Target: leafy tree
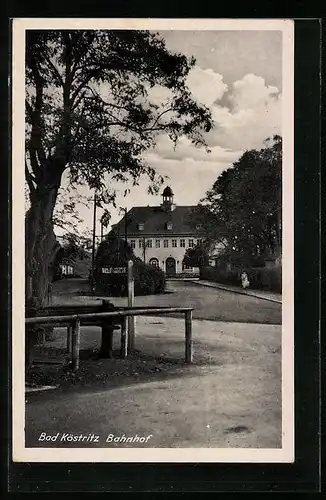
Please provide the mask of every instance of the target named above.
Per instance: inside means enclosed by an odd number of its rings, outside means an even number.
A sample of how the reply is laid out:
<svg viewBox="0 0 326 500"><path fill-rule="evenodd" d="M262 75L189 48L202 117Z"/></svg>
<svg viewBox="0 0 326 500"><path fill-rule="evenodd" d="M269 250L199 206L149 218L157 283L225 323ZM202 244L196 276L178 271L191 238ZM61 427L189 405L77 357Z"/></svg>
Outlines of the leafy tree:
<svg viewBox="0 0 326 500"><path fill-rule="evenodd" d="M198 267L207 266L209 261L208 253L207 249L203 243L199 244L198 244L194 247L187 248L184 258L184 264L185 264L192 267Z"/></svg>
<svg viewBox="0 0 326 500"><path fill-rule="evenodd" d="M144 31L48 30L29 30L26 34L26 141L25 174L29 189L30 207L26 215L26 245L27 299L32 297L42 304L45 299L50 269L58 248L53 231L53 215L64 171L68 172L71 185L87 183L89 187L96 190L99 198L103 196L115 199L115 192L111 188L110 181L137 183L140 176L146 174L149 179L149 190L156 193L162 179L144 160L143 153L154 145L158 134L165 133L176 143L180 136L185 135L196 145L204 144L203 133L212 129L211 111L193 101L185 79L196 61L183 55L170 53L159 35ZM170 89L172 97L160 106L149 101L149 90L157 85Z"/></svg>
<svg viewBox="0 0 326 500"><path fill-rule="evenodd" d="M99 273L101 268L109 266L112 267L123 267L127 265L128 260L135 260L135 256L133 251L128 242L122 239L115 237L106 237L106 239L101 242L96 253L96 260L95 264Z"/></svg>
<svg viewBox="0 0 326 500"><path fill-rule="evenodd" d="M64 235L60 250L56 254L53 272L54 272L54 279L61 277L60 264L64 264L73 266L76 262L77 259L86 260L90 258L90 254L89 250L91 246L91 241L87 238L82 237L76 234L74 235L70 233Z"/></svg>
<svg viewBox="0 0 326 500"><path fill-rule="evenodd" d="M267 138L264 149L246 151L232 167L224 171L217 179L197 208L193 218L193 224L201 222L203 229L207 236L207 241L219 241L225 243L225 251L231 258L239 261L244 265L250 265L255 259L262 258L278 252L281 246L281 213L282 157L282 141L280 136L274 136L272 140Z"/></svg>

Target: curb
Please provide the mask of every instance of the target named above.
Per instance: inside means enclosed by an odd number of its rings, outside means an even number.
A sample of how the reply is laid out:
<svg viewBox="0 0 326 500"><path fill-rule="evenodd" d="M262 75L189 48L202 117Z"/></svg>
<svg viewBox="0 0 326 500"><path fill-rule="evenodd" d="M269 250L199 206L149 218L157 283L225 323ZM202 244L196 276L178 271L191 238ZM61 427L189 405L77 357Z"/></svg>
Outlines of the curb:
<svg viewBox="0 0 326 500"><path fill-rule="evenodd" d="M25 390L26 393L38 392L41 391L52 390L57 389L58 386L40 386L38 387L26 387Z"/></svg>
<svg viewBox="0 0 326 500"><path fill-rule="evenodd" d="M265 300L276 303L282 304L282 301L280 300L269 297L262 296L258 294L253 293L249 293L243 290L232 290L219 284L213 284L203 283L199 281L193 281L193 283L196 284L207 287L219 289L233 293L241 294L242 295L251 296L260 299Z"/></svg>

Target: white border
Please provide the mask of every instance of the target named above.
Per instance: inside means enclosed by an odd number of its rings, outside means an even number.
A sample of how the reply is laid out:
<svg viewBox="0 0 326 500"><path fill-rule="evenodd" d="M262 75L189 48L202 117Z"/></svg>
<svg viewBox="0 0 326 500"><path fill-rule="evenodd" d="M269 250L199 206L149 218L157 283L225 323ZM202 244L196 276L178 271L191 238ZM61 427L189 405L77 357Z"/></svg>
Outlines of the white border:
<svg viewBox="0 0 326 500"><path fill-rule="evenodd" d="M294 20L181 19L94 19L18 18L13 20L12 41L12 108L13 112L12 129L12 267L12 398L13 432L12 437L13 461L18 462L177 462L194 463L205 462L254 463L290 463L294 461L294 315L293 262L294 254L293 221L294 190L293 186L294 170L294 102L293 98L294 80ZM282 348L282 449L183 448L179 449L165 448L97 449L25 448L24 429L25 415L24 336L25 267L22 249L25 248L24 225L24 175L25 95L25 29L62 29L147 29L159 31L164 30L275 30L283 32L283 124L283 267Z"/></svg>

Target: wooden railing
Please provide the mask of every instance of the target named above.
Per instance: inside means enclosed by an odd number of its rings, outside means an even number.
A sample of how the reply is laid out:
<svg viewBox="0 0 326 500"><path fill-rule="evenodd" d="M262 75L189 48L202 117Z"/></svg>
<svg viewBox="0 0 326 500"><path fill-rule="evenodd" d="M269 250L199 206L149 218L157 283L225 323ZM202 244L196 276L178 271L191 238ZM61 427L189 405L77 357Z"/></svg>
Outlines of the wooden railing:
<svg viewBox="0 0 326 500"><path fill-rule="evenodd" d="M192 314L193 308L176 307L160 308L152 308L128 309L107 312L85 313L69 315L63 315L36 317L29 317L25 319L25 325L42 324L51 324L57 326L67 326L67 345L71 345L71 353L72 369L76 372L79 368L79 358L81 330L80 332L81 323L87 323L87 325L91 325L94 319L94 325L98 325L100 321L103 325L106 318L117 318L121 326L121 353L122 357L126 357L128 352L128 337L127 318L131 316L146 316L154 314L156 315L174 313L184 313L185 317L185 362L189 364L193 361L192 324Z"/></svg>

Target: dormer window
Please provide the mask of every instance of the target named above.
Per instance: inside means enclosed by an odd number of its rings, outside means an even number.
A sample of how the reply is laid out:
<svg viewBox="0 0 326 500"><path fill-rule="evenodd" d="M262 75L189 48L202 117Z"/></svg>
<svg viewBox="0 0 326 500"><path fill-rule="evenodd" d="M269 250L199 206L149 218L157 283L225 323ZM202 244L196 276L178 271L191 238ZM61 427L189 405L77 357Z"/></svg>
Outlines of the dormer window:
<svg viewBox="0 0 326 500"><path fill-rule="evenodd" d="M168 230L172 230L173 228L172 222L167 222L166 225L166 229Z"/></svg>
<svg viewBox="0 0 326 500"><path fill-rule="evenodd" d="M201 230L203 227L202 223L200 223L196 225L196 230Z"/></svg>
<svg viewBox="0 0 326 500"><path fill-rule="evenodd" d="M138 230L142 231L143 229L144 231L144 224L145 223L141 222L140 223L139 222L137 226Z"/></svg>

